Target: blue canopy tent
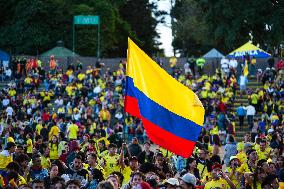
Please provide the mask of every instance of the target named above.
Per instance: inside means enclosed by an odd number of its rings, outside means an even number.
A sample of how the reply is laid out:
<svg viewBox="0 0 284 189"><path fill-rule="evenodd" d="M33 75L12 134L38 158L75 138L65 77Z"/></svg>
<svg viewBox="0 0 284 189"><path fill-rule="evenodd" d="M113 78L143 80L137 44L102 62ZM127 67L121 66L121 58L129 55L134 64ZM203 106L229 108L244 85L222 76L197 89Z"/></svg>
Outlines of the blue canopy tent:
<svg viewBox="0 0 284 189"><path fill-rule="evenodd" d="M207 59L216 58L220 58L224 57L224 55L214 48L212 49L204 55L203 54L203 58Z"/></svg>
<svg viewBox="0 0 284 189"><path fill-rule="evenodd" d="M219 63L220 59L224 57L224 55L214 48L212 49L204 55L203 56L204 59L206 59L206 62L210 62L210 67L209 65L210 69L207 71L211 74L214 74L217 67L219 67Z"/></svg>
<svg viewBox="0 0 284 189"><path fill-rule="evenodd" d="M6 52L5 52L1 50L0 51L0 60L3 61L9 61L10 59L9 53L8 55Z"/></svg>
<svg viewBox="0 0 284 189"><path fill-rule="evenodd" d="M10 58L9 54L1 50L0 51L0 62L2 62L2 64L4 67L8 67L9 65Z"/></svg>

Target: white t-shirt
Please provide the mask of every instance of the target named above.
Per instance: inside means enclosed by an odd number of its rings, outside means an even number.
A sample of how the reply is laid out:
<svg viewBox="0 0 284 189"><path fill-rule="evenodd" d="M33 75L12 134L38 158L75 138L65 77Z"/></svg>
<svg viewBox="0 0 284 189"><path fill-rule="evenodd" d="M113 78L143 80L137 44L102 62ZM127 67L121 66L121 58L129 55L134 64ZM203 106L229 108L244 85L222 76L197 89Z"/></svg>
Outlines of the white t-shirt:
<svg viewBox="0 0 284 189"><path fill-rule="evenodd" d="M14 111L12 107L10 106L6 108L6 112L8 116L12 116Z"/></svg>
<svg viewBox="0 0 284 189"><path fill-rule="evenodd" d="M63 99L57 99L56 98L55 103L57 106L62 106L63 104Z"/></svg>
<svg viewBox="0 0 284 189"><path fill-rule="evenodd" d="M244 76L240 76L240 85L242 86L246 85L246 77Z"/></svg>
<svg viewBox="0 0 284 189"><path fill-rule="evenodd" d="M237 60L233 59L232 58L229 62L229 67L232 68L237 68L238 63Z"/></svg>
<svg viewBox="0 0 284 189"><path fill-rule="evenodd" d="M228 65L229 64L229 60L225 58L222 58L220 63L221 65L226 64Z"/></svg>
<svg viewBox="0 0 284 189"><path fill-rule="evenodd" d="M5 69L5 74L6 76L11 77L12 73L11 69L7 69L6 71Z"/></svg>
<svg viewBox="0 0 284 189"><path fill-rule="evenodd" d="M229 72L229 60L225 58L221 59L221 67L222 71L226 73Z"/></svg>
<svg viewBox="0 0 284 189"><path fill-rule="evenodd" d="M93 89L93 92L96 94L98 94L102 91L99 85L97 86Z"/></svg>
<svg viewBox="0 0 284 189"><path fill-rule="evenodd" d="M254 106L250 105L246 107L245 108L247 112L247 117L249 115L253 115L254 116L256 112Z"/></svg>

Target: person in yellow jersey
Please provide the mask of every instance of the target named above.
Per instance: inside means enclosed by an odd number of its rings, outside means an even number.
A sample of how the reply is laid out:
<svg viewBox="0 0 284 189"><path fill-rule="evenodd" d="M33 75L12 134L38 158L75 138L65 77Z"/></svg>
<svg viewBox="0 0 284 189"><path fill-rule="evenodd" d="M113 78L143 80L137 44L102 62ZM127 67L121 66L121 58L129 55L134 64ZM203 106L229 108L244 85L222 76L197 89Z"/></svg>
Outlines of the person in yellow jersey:
<svg viewBox="0 0 284 189"><path fill-rule="evenodd" d="M67 129L67 135L69 140L77 140L78 133L79 129L77 125L76 126L76 122L77 121L73 120L72 125L71 123Z"/></svg>
<svg viewBox="0 0 284 189"><path fill-rule="evenodd" d="M201 179L207 174L209 169L208 170L209 163L210 165L208 158L209 160L209 155L207 150L203 149L199 149L198 155L198 159L196 161L198 171L199 169L199 174Z"/></svg>
<svg viewBox="0 0 284 189"><path fill-rule="evenodd" d="M111 116L109 111L108 111L106 106L102 106L104 107L102 109L99 113L100 122L105 124L108 125L110 124Z"/></svg>
<svg viewBox="0 0 284 189"><path fill-rule="evenodd" d="M250 133L246 133L248 134L245 134L244 139L243 141L237 143L237 148L238 152L245 150L244 149L244 147L246 143L250 143L251 141L251 137Z"/></svg>
<svg viewBox="0 0 284 189"><path fill-rule="evenodd" d="M210 134L211 136L216 135L218 135L219 131L217 124L216 123L210 131Z"/></svg>
<svg viewBox="0 0 284 189"><path fill-rule="evenodd" d="M59 152L58 154L59 148L59 143L58 138L55 134L54 136L53 134L52 139L49 144L50 151L49 156L51 160L57 160L59 157Z"/></svg>
<svg viewBox="0 0 284 189"><path fill-rule="evenodd" d="M248 159L247 161L240 166L237 170L240 174L244 174L246 172L254 172L257 166L257 163L258 157L257 153L255 149L251 149L246 152Z"/></svg>
<svg viewBox="0 0 284 189"><path fill-rule="evenodd" d="M222 172L222 165L215 163L212 167L212 180L206 183L204 189L220 188L225 189L236 189L236 186L234 184L227 175Z"/></svg>
<svg viewBox="0 0 284 189"><path fill-rule="evenodd" d="M27 180L29 173L30 170L29 163L31 159L24 153L22 153L18 155L14 158L14 162L17 162L18 163L20 167L19 174L24 177L26 181L27 181Z"/></svg>
<svg viewBox="0 0 284 189"><path fill-rule="evenodd" d="M236 156L231 156L230 159L229 165L226 170L226 174L229 176L230 180L234 183L237 188L241 187L240 186L239 180L241 180L241 176L243 175L239 175L237 171L237 168L241 165L240 162Z"/></svg>
<svg viewBox="0 0 284 189"><path fill-rule="evenodd" d="M42 154L40 158L41 160L41 164L42 168L47 169L49 169L51 165L50 156L49 158L50 152L50 150L49 146L48 146L45 144L43 144L42 147L42 152L41 152Z"/></svg>
<svg viewBox="0 0 284 189"><path fill-rule="evenodd" d="M251 149L253 148L251 147L253 147L251 143L245 143L244 145L244 149L239 151L238 149L238 154L236 155L241 164L245 163L247 161L247 157L246 152Z"/></svg>
<svg viewBox="0 0 284 189"><path fill-rule="evenodd" d="M133 156L129 158L129 166L126 166L124 163L123 166L121 168L121 173L123 174L124 178L123 183L126 183L130 181L131 174L134 172L138 171L139 167L138 158L135 156ZM125 144L122 148L122 151L124 147L125 149Z"/></svg>
<svg viewBox="0 0 284 189"><path fill-rule="evenodd" d="M51 127L49 133L49 140L53 140L52 139L53 136L57 136L58 138L60 130L58 126L56 125L55 125Z"/></svg>
<svg viewBox="0 0 284 189"><path fill-rule="evenodd" d="M121 154L120 156L117 152L117 148L116 144L111 143L108 147L108 154L103 157L102 158L100 164L104 169L105 171L105 176L107 177L109 176L111 172L117 171L121 171L120 170L122 164L121 159Z"/></svg>
<svg viewBox="0 0 284 189"><path fill-rule="evenodd" d="M5 151L4 149L0 154L0 170L1 170L5 169L8 164L13 161L13 153L15 152L16 148L16 144L12 142L8 142L6 145Z"/></svg>
<svg viewBox="0 0 284 189"><path fill-rule="evenodd" d="M267 141L264 139L260 141L259 145L259 149L257 149L257 153L259 158L258 158L259 160L263 159L267 159L271 157L272 150L271 147L267 146Z"/></svg>
<svg viewBox="0 0 284 189"><path fill-rule="evenodd" d="M83 73L79 73L77 77L79 81L83 81L86 77L87 76Z"/></svg>
<svg viewBox="0 0 284 189"><path fill-rule="evenodd" d="M33 142L29 133L28 135L27 133L26 138L27 138L26 145L26 152L29 156L30 158L32 156L33 150Z"/></svg>
<svg viewBox="0 0 284 189"><path fill-rule="evenodd" d="M177 64L177 58L174 56L169 59L170 66L173 70L173 72Z"/></svg>
<svg viewBox="0 0 284 189"><path fill-rule="evenodd" d="M37 135L41 135L40 134L42 127L43 129L42 120L39 120L38 124L36 126L36 131Z"/></svg>
<svg viewBox="0 0 284 189"><path fill-rule="evenodd" d="M11 172L16 172L18 175L18 183L19 185L24 184L26 184L26 182L25 178L20 175L19 173L20 169L20 165L16 162L10 162L6 167L5 171L1 173L2 177L4 178L8 178L7 177L10 171ZM7 179L3 179L5 180Z"/></svg>

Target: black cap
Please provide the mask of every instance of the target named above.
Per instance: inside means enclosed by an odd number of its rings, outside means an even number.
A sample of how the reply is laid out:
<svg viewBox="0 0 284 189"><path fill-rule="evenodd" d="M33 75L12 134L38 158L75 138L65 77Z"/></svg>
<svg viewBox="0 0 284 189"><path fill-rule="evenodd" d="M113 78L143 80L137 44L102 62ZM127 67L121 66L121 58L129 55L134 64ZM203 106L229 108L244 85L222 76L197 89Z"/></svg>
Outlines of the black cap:
<svg viewBox="0 0 284 189"><path fill-rule="evenodd" d="M9 142L6 144L6 148L4 149L8 150L13 147L17 145L13 142Z"/></svg>
<svg viewBox="0 0 284 189"><path fill-rule="evenodd" d="M132 156L130 159L130 161L138 161L138 158L136 156Z"/></svg>

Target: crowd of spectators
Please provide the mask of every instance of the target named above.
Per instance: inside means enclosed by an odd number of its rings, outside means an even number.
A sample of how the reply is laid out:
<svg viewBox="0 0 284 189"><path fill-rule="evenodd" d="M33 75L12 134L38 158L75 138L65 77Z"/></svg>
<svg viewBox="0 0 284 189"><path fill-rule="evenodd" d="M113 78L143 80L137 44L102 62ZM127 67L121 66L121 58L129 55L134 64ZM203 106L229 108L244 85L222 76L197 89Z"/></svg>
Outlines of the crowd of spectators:
<svg viewBox="0 0 284 189"><path fill-rule="evenodd" d="M121 61L118 68L114 71L107 68L102 69L105 65L99 61L93 66L83 67L82 63L68 66L67 70L58 69L55 56L50 58L50 71L43 70L41 61L34 59L26 61L19 61L14 70L13 77L7 88L3 88L0 93L1 104L0 123L1 148L0 157L0 184L1 188L42 189L65 189L92 188L104 189L133 188L137 189L176 188L184 189L197 188L276 188L284 182L283 155L283 98L284 94L283 75L283 62L277 63L275 68L271 66L260 72L255 74L262 86L253 91L247 86L243 91L248 99L248 106L241 106L234 110L234 104L239 92L239 75L244 75L237 71L236 61L227 70L219 69L212 75L203 74L203 60L199 60L198 75L194 70L195 66L192 57L183 70L178 68L176 60L171 62L172 76L197 93L205 109L205 122L192 156L186 159L176 155L150 142L140 120L124 113L125 62ZM245 118L251 131L247 133L241 142L236 142L236 122L239 121L240 129L244 128Z"/></svg>

